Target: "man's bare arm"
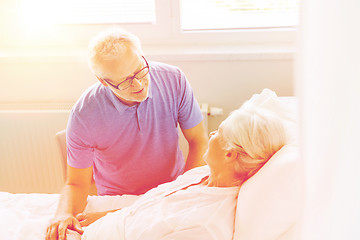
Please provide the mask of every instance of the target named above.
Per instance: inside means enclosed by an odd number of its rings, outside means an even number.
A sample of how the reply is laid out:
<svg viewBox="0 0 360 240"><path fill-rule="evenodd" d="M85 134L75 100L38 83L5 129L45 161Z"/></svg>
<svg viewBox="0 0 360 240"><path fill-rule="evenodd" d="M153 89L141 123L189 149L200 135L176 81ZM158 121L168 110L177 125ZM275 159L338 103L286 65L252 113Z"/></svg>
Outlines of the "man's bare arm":
<svg viewBox="0 0 360 240"><path fill-rule="evenodd" d="M83 212L86 206L88 196L92 178L92 167L84 169L79 169L68 166L67 171L67 180L65 185L61 193L57 210L51 224L47 227L46 240L53 240L57 239L61 240L65 239L66 231L68 228L76 231L82 234L82 230L79 222L75 217L77 213Z"/></svg>
<svg viewBox="0 0 360 240"><path fill-rule="evenodd" d="M201 166L205 164L203 160L203 156L207 148L208 138L208 136L204 126L203 121L202 122L195 126L195 127L188 129L183 129L182 131L184 135L185 138L189 144L189 153L187 158L185 167L185 171L192 169L192 168Z"/></svg>

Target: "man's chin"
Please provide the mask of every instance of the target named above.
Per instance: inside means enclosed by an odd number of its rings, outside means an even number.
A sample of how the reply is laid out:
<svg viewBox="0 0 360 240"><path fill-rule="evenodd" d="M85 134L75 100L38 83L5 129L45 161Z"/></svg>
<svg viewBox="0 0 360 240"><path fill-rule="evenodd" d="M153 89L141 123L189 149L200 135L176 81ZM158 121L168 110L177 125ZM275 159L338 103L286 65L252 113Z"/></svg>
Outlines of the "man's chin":
<svg viewBox="0 0 360 240"><path fill-rule="evenodd" d="M144 101L148 98L148 94L146 93L141 93L140 96L137 96L133 98L133 101L139 102L143 102Z"/></svg>
<svg viewBox="0 0 360 240"><path fill-rule="evenodd" d="M127 102L132 102L136 103L135 102L139 103L144 101L148 98L148 94L146 92L146 96L145 94L141 94L139 97L139 95L135 96L127 96L129 97L120 96L118 93L114 92L114 93L120 100L129 101Z"/></svg>
<svg viewBox="0 0 360 240"><path fill-rule="evenodd" d="M143 97L132 98L124 99L127 101L135 102L140 103L145 101L148 97L147 95Z"/></svg>
<svg viewBox="0 0 360 240"><path fill-rule="evenodd" d="M142 95L140 96L135 97L133 101L140 102L138 103L145 101L148 97L148 92L144 93L146 92L140 94Z"/></svg>

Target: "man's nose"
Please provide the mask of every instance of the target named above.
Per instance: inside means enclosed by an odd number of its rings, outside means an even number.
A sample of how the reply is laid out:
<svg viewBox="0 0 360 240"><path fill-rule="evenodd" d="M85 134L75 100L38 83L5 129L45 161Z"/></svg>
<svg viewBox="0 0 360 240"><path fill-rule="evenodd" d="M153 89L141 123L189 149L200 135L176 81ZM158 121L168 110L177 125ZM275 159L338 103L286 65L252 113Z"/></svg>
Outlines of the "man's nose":
<svg viewBox="0 0 360 240"><path fill-rule="evenodd" d="M142 87L143 83L142 79L140 79L134 78L132 84L131 83L132 87L136 88L141 87Z"/></svg>

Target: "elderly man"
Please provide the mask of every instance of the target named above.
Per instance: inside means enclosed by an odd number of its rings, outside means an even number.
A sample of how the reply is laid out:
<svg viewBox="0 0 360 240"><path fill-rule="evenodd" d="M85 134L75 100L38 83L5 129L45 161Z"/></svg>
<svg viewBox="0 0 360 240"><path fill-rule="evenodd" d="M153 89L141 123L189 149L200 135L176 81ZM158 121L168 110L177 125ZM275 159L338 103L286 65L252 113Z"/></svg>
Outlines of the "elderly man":
<svg viewBox="0 0 360 240"><path fill-rule="evenodd" d="M67 228L82 232L81 226L76 215L84 210L92 178L94 178L99 195L142 194L160 184L173 180L185 171L192 168L204 164L197 161L203 157L207 144L207 136L204 129L201 111L190 86L184 74L178 68L165 64L147 61L142 52L138 38L118 27L101 33L93 39L89 46L89 66L100 82L86 90L72 109L67 128L68 174L67 181L60 198L58 209L52 222L47 229L47 239L63 239ZM178 122L189 145L189 154L185 162L178 144ZM103 215L93 217L93 221Z"/></svg>

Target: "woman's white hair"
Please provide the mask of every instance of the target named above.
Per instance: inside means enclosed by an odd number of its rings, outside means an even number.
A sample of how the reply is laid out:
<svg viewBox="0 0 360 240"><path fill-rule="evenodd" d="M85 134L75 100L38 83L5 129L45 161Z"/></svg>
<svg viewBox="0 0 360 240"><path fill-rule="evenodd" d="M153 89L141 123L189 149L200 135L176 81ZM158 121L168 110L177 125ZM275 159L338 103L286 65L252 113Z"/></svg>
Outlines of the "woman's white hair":
<svg viewBox="0 0 360 240"><path fill-rule="evenodd" d="M137 52L142 55L142 50L140 41L138 37L127 31L119 27L114 27L97 34L90 42L88 48L88 63L90 68L95 75L101 77L103 76L102 65L103 61L115 59L119 57L125 53L127 49L131 48Z"/></svg>
<svg viewBox="0 0 360 240"><path fill-rule="evenodd" d="M246 180L255 174L271 157L277 151L286 143L286 136L283 124L280 118L273 112L261 108L257 108L248 104L232 112L226 120L221 124L222 128L222 134L226 143L226 150L233 150L238 152L238 160L235 166L235 171L240 179Z"/></svg>

